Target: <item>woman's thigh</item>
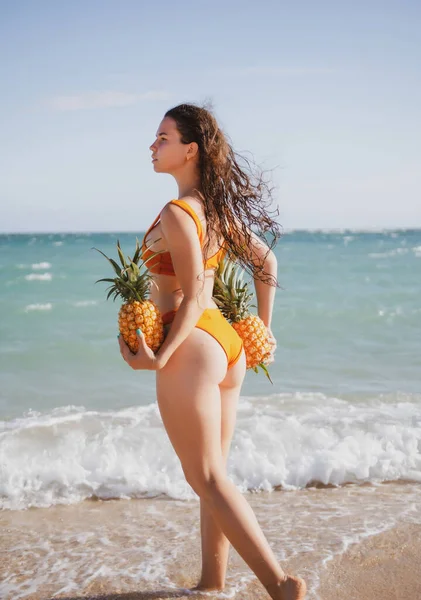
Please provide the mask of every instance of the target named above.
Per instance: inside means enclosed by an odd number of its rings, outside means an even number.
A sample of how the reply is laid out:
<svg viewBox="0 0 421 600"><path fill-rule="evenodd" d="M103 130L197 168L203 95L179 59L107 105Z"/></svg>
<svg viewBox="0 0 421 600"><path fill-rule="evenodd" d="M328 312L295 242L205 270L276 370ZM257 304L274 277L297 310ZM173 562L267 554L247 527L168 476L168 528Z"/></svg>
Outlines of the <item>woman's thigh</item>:
<svg viewBox="0 0 421 600"><path fill-rule="evenodd" d="M244 351L242 355L235 365L228 370L226 376L219 386L221 398L221 440L222 450L225 460L227 459L235 427L237 412L237 408L241 390L242 383L243 383L246 371L246 361Z"/></svg>
<svg viewBox="0 0 421 600"><path fill-rule="evenodd" d="M223 464L221 448L221 395L219 384L224 380L227 370L227 359L225 353L217 341L205 331L195 329L173 354L165 367L157 372L157 396L159 408L166 431L175 450L180 459L187 478L192 474L205 474L215 469L220 469Z"/></svg>

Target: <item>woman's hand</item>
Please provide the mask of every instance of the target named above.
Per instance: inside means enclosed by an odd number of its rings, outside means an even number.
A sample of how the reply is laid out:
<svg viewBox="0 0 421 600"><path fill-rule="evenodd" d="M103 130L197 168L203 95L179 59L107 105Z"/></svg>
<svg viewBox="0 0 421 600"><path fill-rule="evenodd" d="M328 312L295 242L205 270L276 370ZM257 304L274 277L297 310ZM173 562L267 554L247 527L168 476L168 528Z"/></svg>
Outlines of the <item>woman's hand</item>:
<svg viewBox="0 0 421 600"><path fill-rule="evenodd" d="M266 365L268 365L274 362L274 356L277 345L277 342L270 328L266 328L267 330L268 340L271 350L269 357L262 362Z"/></svg>
<svg viewBox="0 0 421 600"><path fill-rule="evenodd" d="M136 333L139 343L139 348L137 353L133 354L121 335L118 336L119 345L121 354L126 363L134 370L157 370L159 367L157 358L152 350L148 346L140 329L137 329Z"/></svg>

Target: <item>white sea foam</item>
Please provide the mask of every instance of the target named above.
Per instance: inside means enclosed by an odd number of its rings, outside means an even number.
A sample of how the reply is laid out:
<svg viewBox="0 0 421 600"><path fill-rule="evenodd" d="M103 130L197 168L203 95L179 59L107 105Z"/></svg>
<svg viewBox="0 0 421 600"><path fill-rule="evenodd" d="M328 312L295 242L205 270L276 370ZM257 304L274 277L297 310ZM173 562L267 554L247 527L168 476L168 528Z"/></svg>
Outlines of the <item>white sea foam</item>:
<svg viewBox="0 0 421 600"><path fill-rule="evenodd" d="M386 258L401 255L407 254L409 249L405 248L397 248L386 252L374 253L369 253L368 257L373 258Z"/></svg>
<svg viewBox="0 0 421 600"><path fill-rule="evenodd" d="M83 307L97 305L98 303L97 301L93 300L86 300L82 301L77 301L73 303L73 306L78 307Z"/></svg>
<svg viewBox="0 0 421 600"><path fill-rule="evenodd" d="M401 316L405 313L401 306L395 306L397 307L389 308L380 308L378 311L378 315L382 317L392 318L397 316Z"/></svg>
<svg viewBox="0 0 421 600"><path fill-rule="evenodd" d="M62 241L56 241L52 243L54 244L52 245L57 246L62 246L64 242Z"/></svg>
<svg viewBox="0 0 421 600"><path fill-rule="evenodd" d="M254 488L271 490L279 484L291 490L313 483L372 482L372 486L347 486L341 490L308 490L303 493L285 493L249 498L279 560L288 561L312 555L312 563L305 572L311 598L315 599L323 566L354 543L391 528L399 521L420 523L420 485L378 486L377 482L398 479L420 481L421 396L400 394L392 398L380 397L352 402L318 393L283 393L261 398L243 397L240 402L237 425L228 466L229 476L242 490ZM179 462L163 428L157 406L153 404L145 407L138 406L116 411L90 411L81 406L70 405L44 413L29 409L22 417L0 423L0 462L2 466L0 485L0 508L13 509L76 503L87 497L114 498L150 497L162 493L177 499L197 499L185 481ZM23 600L47 588L55 594L81 595L81 585L102 577L111 580L130 577L146 589L171 588L175 557L189 551L193 539L198 539L200 534L196 503L154 501L125 505L108 520L92 518L78 518L78 512L58 524L48 523L48 537L19 526L14 516L8 535L9 546L18 554L23 578L15 579L15 563L5 566L6 576L0 584L0 595ZM245 569L228 576L227 587L221 598L242 597L254 575ZM26 565L33 565L34 557L39 557L39 568L35 575ZM122 540L127 551L115 552ZM68 558L69 545L79 549ZM80 511L93 510L82 505Z"/></svg>
<svg viewBox="0 0 421 600"><path fill-rule="evenodd" d="M412 249L414 253L417 258L421 258L421 246L415 246L417 247L413 247Z"/></svg>
<svg viewBox="0 0 421 600"><path fill-rule="evenodd" d="M52 274L47 272L42 274L38 274L32 273L25 276L25 279L29 281L51 281L52 279Z"/></svg>
<svg viewBox="0 0 421 600"><path fill-rule="evenodd" d="M32 264L32 269L36 270L45 269L50 269L52 265L48 262L39 262L41 263L36 263Z"/></svg>
<svg viewBox="0 0 421 600"><path fill-rule="evenodd" d="M279 394L267 399L241 399L228 467L233 480L243 491L252 489L269 490L279 487L286 489L302 488L314 483L340 485L345 483L379 482L403 479L421 482L421 405L419 400L402 400L392 404L376 399L356 406L344 400L313 394ZM58 409L43 415L36 413L1 424L0 458L4 468L0 486L1 508L18 508L76 502L95 495L102 498L147 496L161 494L180 499L196 497L183 476L181 467L165 433L157 407L153 405L106 412L86 411L80 408Z"/></svg>
<svg viewBox="0 0 421 600"><path fill-rule="evenodd" d="M25 307L25 312L34 311L47 311L52 309L52 303L47 303L43 304L30 304Z"/></svg>

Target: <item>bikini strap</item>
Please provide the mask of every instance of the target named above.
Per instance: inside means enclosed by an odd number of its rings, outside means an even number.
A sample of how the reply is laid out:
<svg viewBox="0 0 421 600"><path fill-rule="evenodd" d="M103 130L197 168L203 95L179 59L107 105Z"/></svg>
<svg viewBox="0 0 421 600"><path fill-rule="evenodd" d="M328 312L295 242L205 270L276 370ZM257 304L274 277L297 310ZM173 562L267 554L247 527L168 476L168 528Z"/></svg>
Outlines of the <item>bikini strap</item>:
<svg viewBox="0 0 421 600"><path fill-rule="evenodd" d="M198 235L201 245L203 241L203 230L202 225L198 216L191 206L185 201L181 200L171 200L170 203L175 204L186 212L192 217L196 224Z"/></svg>
<svg viewBox="0 0 421 600"><path fill-rule="evenodd" d="M146 232L143 238L143 241L142 246L146 247L145 241L148 235L154 228L158 222L160 218L161 213L159 213L159 214L156 218L152 224Z"/></svg>

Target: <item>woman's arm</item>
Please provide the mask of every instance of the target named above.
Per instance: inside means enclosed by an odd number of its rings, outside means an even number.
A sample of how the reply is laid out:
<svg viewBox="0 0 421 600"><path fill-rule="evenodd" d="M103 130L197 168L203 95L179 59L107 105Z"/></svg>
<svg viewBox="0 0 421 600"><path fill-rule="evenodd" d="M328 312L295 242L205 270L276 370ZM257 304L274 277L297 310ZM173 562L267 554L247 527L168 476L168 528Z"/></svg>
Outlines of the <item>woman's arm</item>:
<svg viewBox="0 0 421 600"><path fill-rule="evenodd" d="M254 282L256 292L258 312L258 315L262 320L266 327L270 329L276 290L275 285L268 284L255 277ZM275 255L271 250L264 260L263 267L266 275L270 276L270 280L275 281L277 278L277 260Z"/></svg>
<svg viewBox="0 0 421 600"><path fill-rule="evenodd" d="M174 271L183 293L183 299L176 313L169 332L165 340L156 354L156 369L163 368L171 356L192 331L204 310L202 304L204 285L204 268L201 248L195 223L187 213L174 204L167 204L161 214L161 222L162 232L167 244L168 250L171 255Z"/></svg>
<svg viewBox="0 0 421 600"><path fill-rule="evenodd" d="M262 320L267 329L268 340L271 350L270 356L268 356L264 362L267 366L274 361L274 354L276 350L277 344L276 340L271 330L271 325L273 309L276 291L276 286L272 284L277 283L277 260L275 255L263 241L251 231L251 241L247 248L249 248L248 257L250 261L257 265L262 266L264 274L264 278L272 283L266 283L256 276L254 278L254 282L256 294L257 302L258 315Z"/></svg>
<svg viewBox="0 0 421 600"><path fill-rule="evenodd" d="M266 283L257 276L254 277L254 284L256 293L258 314L267 328L270 330L276 290L275 284L277 280L277 260L275 255L263 241L254 233L250 231L250 240L247 246L247 257L249 261L257 266L262 266L265 279L272 283ZM236 242L243 246L246 246L246 240L244 236Z"/></svg>

